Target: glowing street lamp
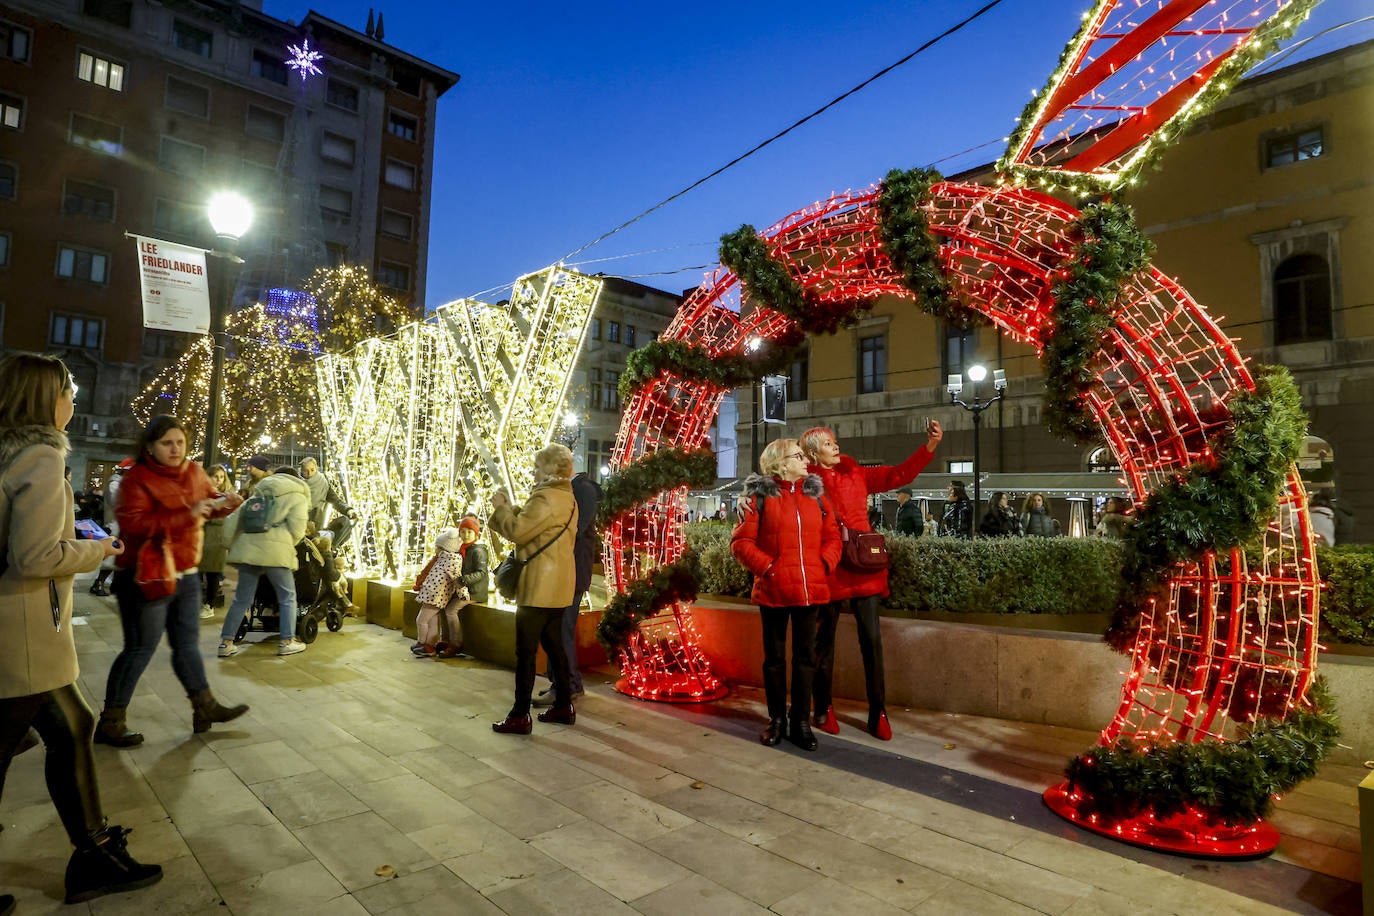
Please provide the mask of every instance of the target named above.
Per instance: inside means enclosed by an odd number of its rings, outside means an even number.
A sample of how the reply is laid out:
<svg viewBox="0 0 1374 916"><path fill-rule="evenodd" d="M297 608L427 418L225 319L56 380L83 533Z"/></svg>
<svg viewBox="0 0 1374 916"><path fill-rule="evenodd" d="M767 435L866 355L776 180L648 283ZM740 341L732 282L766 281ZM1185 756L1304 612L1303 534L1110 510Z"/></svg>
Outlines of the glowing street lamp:
<svg viewBox="0 0 1374 916"><path fill-rule="evenodd" d="M239 239L251 229L254 216L252 204L240 194L230 191L221 191L212 195L207 204L207 215L216 236L216 248L209 253L224 262L219 281L219 294L211 296L210 332L212 339L212 369L208 394L209 399L203 461L207 467L216 461L220 418L220 400L223 383L226 340L225 321L243 261L236 253Z"/></svg>
<svg viewBox="0 0 1374 916"><path fill-rule="evenodd" d="M979 436L982 412L1003 398L1007 384L1004 370L999 368L993 372L995 396L989 399L977 398L978 384L987 378L988 369L979 363L969 367L966 373L972 385L973 396L970 404L959 398L964 385L960 375L952 374L947 377L947 389L952 404L957 405L972 413L974 424L974 449L973 456L974 502L975 511L970 536L977 537L978 520L982 511L980 480L980 447Z"/></svg>

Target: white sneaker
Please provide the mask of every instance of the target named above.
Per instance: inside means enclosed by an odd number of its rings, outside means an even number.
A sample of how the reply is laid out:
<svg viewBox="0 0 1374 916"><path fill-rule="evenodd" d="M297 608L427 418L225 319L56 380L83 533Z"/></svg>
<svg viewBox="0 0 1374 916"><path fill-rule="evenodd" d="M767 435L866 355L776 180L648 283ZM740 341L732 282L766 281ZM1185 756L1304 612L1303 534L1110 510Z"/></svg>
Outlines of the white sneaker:
<svg viewBox="0 0 1374 916"><path fill-rule="evenodd" d="M296 654L305 651L308 646L298 639L293 638L287 641L280 641L277 655L282 656L287 656Z"/></svg>
<svg viewBox="0 0 1374 916"><path fill-rule="evenodd" d="M204 604L200 613L200 619L205 620L215 618L214 609L208 604Z"/></svg>
<svg viewBox="0 0 1374 916"><path fill-rule="evenodd" d="M218 648L218 657L223 658L227 658L235 656L240 651L239 647L232 642L225 641L220 644Z"/></svg>

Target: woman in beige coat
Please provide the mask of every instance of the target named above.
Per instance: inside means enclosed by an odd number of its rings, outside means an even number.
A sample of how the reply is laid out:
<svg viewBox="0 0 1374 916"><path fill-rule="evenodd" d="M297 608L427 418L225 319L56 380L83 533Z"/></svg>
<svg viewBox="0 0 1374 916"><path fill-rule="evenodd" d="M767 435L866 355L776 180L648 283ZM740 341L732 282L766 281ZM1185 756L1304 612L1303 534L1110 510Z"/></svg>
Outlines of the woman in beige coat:
<svg viewBox="0 0 1374 916"><path fill-rule="evenodd" d="M79 903L109 893L147 886L162 878L161 866L140 864L128 855L123 827L104 823L92 754L94 715L77 686L78 662L72 631L72 587L75 574L94 571L105 557L123 553L119 540L76 540L72 492L63 475L68 443L64 430L74 414L74 386L66 366L55 357L15 352L0 359L0 790L12 757L31 727L38 732L46 747L45 768L49 792L75 850L66 869L66 903Z"/></svg>
<svg viewBox="0 0 1374 916"><path fill-rule="evenodd" d="M494 732L506 734L529 734L532 728L530 713L538 645L542 645L547 653L556 696L555 705L537 717L542 722L572 725L575 721L566 655L562 641L562 615L574 599L576 571L574 553L577 525L577 507L571 484L573 465L571 451L559 444L551 444L535 454L535 484L525 505L517 510L503 491L493 497L494 510L488 527L515 544L517 558L527 561L517 590L515 699L511 711L503 721L492 725Z"/></svg>

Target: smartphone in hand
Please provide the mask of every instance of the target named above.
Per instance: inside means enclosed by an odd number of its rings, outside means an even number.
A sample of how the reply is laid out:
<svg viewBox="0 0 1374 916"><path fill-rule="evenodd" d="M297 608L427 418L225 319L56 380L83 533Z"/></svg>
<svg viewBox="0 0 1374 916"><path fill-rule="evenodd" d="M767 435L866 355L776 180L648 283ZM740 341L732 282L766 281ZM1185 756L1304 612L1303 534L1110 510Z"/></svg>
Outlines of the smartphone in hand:
<svg viewBox="0 0 1374 916"><path fill-rule="evenodd" d="M77 538L82 539L87 539L104 540L112 536L94 521L89 519L80 519L75 522L75 533Z"/></svg>

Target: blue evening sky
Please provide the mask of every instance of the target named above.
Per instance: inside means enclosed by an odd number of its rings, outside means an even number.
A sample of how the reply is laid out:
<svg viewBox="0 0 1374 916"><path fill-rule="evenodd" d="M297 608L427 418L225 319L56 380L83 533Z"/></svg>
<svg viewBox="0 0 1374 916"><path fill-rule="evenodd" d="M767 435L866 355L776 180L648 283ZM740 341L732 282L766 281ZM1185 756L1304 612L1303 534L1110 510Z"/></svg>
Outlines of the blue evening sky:
<svg viewBox="0 0 1374 916"><path fill-rule="evenodd" d="M691 183L892 63L983 6L986 0L722 2L595 2L576 4L529 0L483 3L413 0L384 8L385 42L463 76L439 102L426 307L466 296L495 300L516 277L550 264ZM721 235L747 221L761 228L818 199L875 183L890 168L932 165L948 173L995 159L1025 102L1042 85L1089 4L1086 0L1005 0L975 22L706 185L571 260L618 258L582 266L583 271L619 274L674 292L697 285ZM1369 0L1325 0L1294 39L1373 13ZM318 12L362 31L370 9L367 0L330 0ZM1365 22L1310 43L1302 57L1374 37L1374 23ZM308 9L300 0L266 0L265 11L280 18L301 18Z"/></svg>

